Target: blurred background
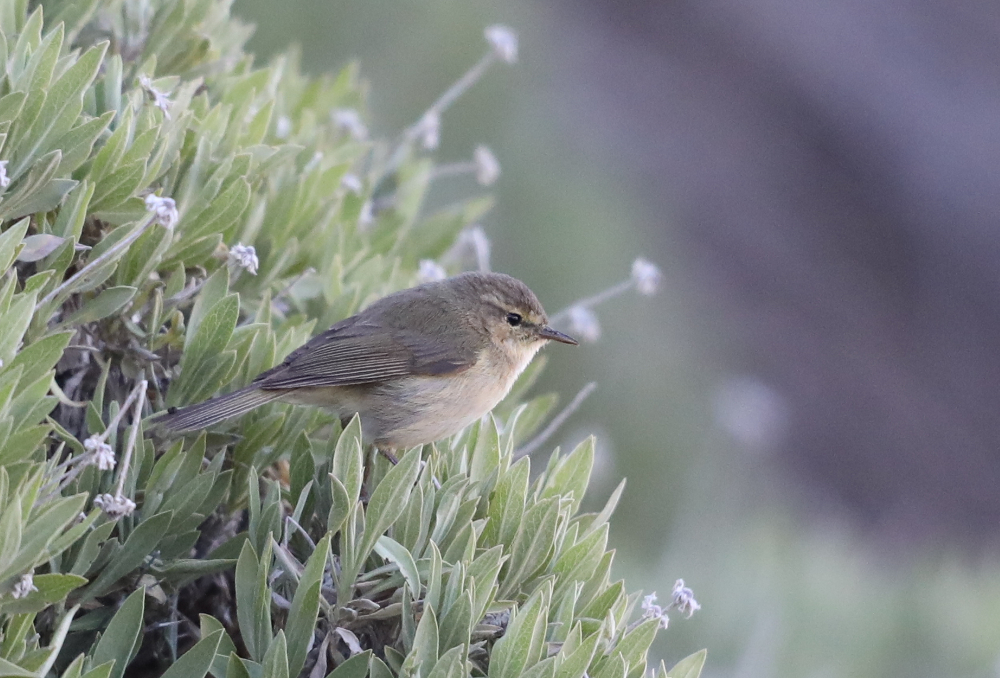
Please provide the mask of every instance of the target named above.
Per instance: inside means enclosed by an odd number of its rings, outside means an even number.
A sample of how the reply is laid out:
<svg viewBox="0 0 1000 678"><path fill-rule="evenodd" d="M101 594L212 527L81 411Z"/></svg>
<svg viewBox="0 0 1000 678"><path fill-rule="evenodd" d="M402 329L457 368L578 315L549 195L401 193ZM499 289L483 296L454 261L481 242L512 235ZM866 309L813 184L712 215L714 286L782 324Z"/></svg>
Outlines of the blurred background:
<svg viewBox="0 0 1000 678"><path fill-rule="evenodd" d="M439 161L467 161L477 143L489 144L503 166L494 209L482 222L493 244L492 267L525 279L552 312L625 278L637 254L659 263L666 278L655 298L630 294L597 308L603 336L576 350L554 350L540 390L557 390L565 403L589 380L600 387L553 441L570 446L591 431L599 435L600 459L591 490L599 506L624 475L629 483L612 527L617 575L665 600L679 576L693 589L704 608L688 621L676 614L652 652L670 663L708 646L707 677L998 676L1000 666L1000 168L1000 5L983 0L576 0L287 0L235 0L236 13L259 27L249 46L262 60L291 43L300 44L305 68L315 74L338 70L355 58L371 88L369 105L375 131L391 136L419 119L425 108L485 52L484 26L506 23L520 32L520 61L513 67L499 65L443 116ZM437 181L432 198L439 203L483 191L470 176Z"/></svg>

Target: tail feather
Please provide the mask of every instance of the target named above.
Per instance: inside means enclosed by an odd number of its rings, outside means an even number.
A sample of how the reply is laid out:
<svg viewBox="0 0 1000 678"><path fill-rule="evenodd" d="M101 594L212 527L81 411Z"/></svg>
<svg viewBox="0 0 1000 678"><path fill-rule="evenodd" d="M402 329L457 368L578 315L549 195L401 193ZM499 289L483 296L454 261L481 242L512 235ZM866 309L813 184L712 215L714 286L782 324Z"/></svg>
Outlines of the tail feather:
<svg viewBox="0 0 1000 678"><path fill-rule="evenodd" d="M175 410L157 420L157 425L176 432L185 432L205 428L228 418L243 414L257 407L278 399L283 395L281 391L264 391L254 386L250 386L235 392Z"/></svg>

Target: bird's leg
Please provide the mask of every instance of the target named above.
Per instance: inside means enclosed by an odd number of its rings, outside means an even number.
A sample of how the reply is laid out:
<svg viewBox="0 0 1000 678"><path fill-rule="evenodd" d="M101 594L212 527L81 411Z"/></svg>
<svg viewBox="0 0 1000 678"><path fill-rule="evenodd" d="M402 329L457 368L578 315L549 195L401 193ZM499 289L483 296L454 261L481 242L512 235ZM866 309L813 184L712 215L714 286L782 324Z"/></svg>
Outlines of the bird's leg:
<svg viewBox="0 0 1000 678"><path fill-rule="evenodd" d="M381 454L394 466L398 464L398 459L391 448L385 448L377 446L375 448L377 452Z"/></svg>

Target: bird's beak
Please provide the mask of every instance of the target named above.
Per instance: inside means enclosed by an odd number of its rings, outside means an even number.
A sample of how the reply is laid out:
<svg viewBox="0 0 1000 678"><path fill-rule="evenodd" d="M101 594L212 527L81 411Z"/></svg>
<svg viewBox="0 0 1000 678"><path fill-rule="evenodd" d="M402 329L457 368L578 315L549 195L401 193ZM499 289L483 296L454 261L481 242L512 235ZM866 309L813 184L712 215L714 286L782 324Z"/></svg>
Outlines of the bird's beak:
<svg viewBox="0 0 1000 678"><path fill-rule="evenodd" d="M571 345L578 345L578 341L568 335L558 331L546 325L538 328L537 335L541 338Z"/></svg>

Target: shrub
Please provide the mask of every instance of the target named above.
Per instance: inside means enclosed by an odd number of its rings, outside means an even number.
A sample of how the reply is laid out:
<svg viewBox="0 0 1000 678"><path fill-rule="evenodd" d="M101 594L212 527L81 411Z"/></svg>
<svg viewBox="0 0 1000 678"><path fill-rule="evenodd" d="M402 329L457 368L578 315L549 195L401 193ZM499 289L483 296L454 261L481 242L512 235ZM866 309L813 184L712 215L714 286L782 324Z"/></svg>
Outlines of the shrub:
<svg viewBox="0 0 1000 678"><path fill-rule="evenodd" d="M54 0L29 8L27 0L0 0L0 49L6 69L0 84L0 582L0 676L114 677L148 675L179 677L395 676L640 677L660 618L631 619L638 597L610 578L607 523L622 487L599 514L578 513L593 461L593 439L565 455L553 454L547 468L532 481L529 458L514 453L548 416L550 396L519 403L542 363L535 364L496 413L446 442L408 451L394 467L363 447L357 417L346 428L324 411L273 404L187 440L148 438L142 416L243 385L315 333L375 298L418 281L420 261L447 259L456 272L463 262L455 240L490 204L477 197L427 215L422 203L436 168L418 146L427 120L395 142L368 139L362 121L364 93L353 65L333 78L306 78L291 52L258 69L241 48L248 32L219 0ZM697 676L704 656L698 654L670 674Z"/></svg>

